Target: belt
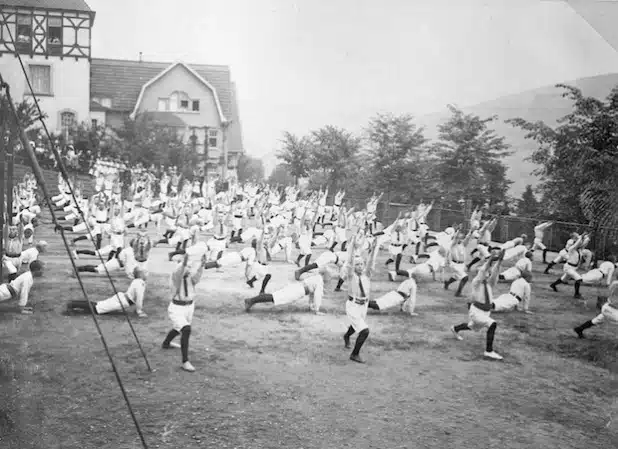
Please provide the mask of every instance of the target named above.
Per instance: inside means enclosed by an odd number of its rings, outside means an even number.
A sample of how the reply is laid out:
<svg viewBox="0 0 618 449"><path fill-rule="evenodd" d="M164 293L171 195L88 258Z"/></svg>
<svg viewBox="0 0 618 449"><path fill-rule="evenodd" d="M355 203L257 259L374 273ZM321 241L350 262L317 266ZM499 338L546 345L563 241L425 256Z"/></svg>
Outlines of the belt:
<svg viewBox="0 0 618 449"><path fill-rule="evenodd" d="M241 215L234 215L235 218L243 218L243 216Z"/></svg>
<svg viewBox="0 0 618 449"><path fill-rule="evenodd" d="M134 305L135 303L134 301L125 294L125 297L129 305Z"/></svg>
<svg viewBox="0 0 618 449"><path fill-rule="evenodd" d="M402 243L391 243L391 246L399 247L403 245Z"/></svg>
<svg viewBox="0 0 618 449"><path fill-rule="evenodd" d="M109 221L107 220L103 221L99 220L97 220L95 221L99 224L105 224Z"/></svg>
<svg viewBox="0 0 618 449"><path fill-rule="evenodd" d="M574 267L578 267L579 264L575 264L568 262L567 263L567 264Z"/></svg>
<svg viewBox="0 0 618 449"><path fill-rule="evenodd" d="M522 302L523 300L520 296L512 292L509 292L509 294L516 298L519 302Z"/></svg>
<svg viewBox="0 0 618 449"><path fill-rule="evenodd" d="M181 306L188 306L194 303L192 302L194 301L186 301L172 300L173 304Z"/></svg>
<svg viewBox="0 0 618 449"><path fill-rule="evenodd" d="M363 305L368 302L368 299L366 298L355 298L351 296L348 296L348 300L355 303L355 304L362 305Z"/></svg>
<svg viewBox="0 0 618 449"><path fill-rule="evenodd" d="M463 264L466 262L455 260L453 258L452 262L458 264Z"/></svg>
<svg viewBox="0 0 618 449"><path fill-rule="evenodd" d="M226 239L226 236L222 237L220 237L214 236L215 239L221 241Z"/></svg>
<svg viewBox="0 0 618 449"><path fill-rule="evenodd" d="M267 263L259 261L258 262L258 263L264 266L267 266Z"/></svg>
<svg viewBox="0 0 618 449"><path fill-rule="evenodd" d="M405 299L409 298L408 297L408 295L403 292L399 291L396 292Z"/></svg>
<svg viewBox="0 0 618 449"><path fill-rule="evenodd" d="M147 261L148 260L147 258L142 260L136 258L136 261L140 263L143 263Z"/></svg>
<svg viewBox="0 0 618 449"><path fill-rule="evenodd" d="M17 258L21 256L21 253L11 253L13 254L5 253L6 257L11 258Z"/></svg>
<svg viewBox="0 0 618 449"><path fill-rule="evenodd" d="M9 284L6 284L9 291L13 300L14 299L18 296L18 294L14 287Z"/></svg>
<svg viewBox="0 0 618 449"><path fill-rule="evenodd" d="M113 234L116 235L122 235L125 233L122 231L113 231Z"/></svg>

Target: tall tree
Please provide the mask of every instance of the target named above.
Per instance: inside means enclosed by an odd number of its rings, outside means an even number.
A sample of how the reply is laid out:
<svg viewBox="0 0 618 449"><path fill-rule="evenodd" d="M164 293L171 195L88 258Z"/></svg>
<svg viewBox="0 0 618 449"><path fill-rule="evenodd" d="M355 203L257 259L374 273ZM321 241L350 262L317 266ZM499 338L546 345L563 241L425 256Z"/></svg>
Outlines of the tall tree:
<svg viewBox="0 0 618 449"><path fill-rule="evenodd" d="M286 169L295 179L295 183L298 184L299 180L309 174L311 159L311 142L307 136L300 138L293 134L287 131L283 133L282 148L277 152L276 157L286 165Z"/></svg>
<svg viewBox="0 0 618 449"><path fill-rule="evenodd" d="M274 185L281 185L286 186L296 184L298 178L292 175L290 166L286 164L282 163L277 165L271 174L268 179L269 184Z"/></svg>
<svg viewBox="0 0 618 449"><path fill-rule="evenodd" d="M539 212L539 204L536 198L533 190L532 185L527 185L524 191L520 200L518 200L517 208L517 212L519 216L532 218L537 216Z"/></svg>
<svg viewBox="0 0 618 449"><path fill-rule="evenodd" d="M442 184L444 201L452 207L462 198L470 199L474 204L481 205L486 204L494 208L498 206L502 208L507 200L506 193L511 182L506 177L506 168L501 159L510 154L509 147L505 142L503 137L497 136L494 130L488 128L488 124L494 121L496 117L482 119L478 116L471 114L466 114L455 106L448 106L452 116L447 122L439 126L439 141L433 144L431 150L436 158L436 173Z"/></svg>
<svg viewBox="0 0 618 449"><path fill-rule="evenodd" d="M264 168L262 160L245 154L242 154L239 159L237 169L238 178L239 182L243 182L250 181L259 182L263 181L264 177Z"/></svg>
<svg viewBox="0 0 618 449"><path fill-rule="evenodd" d="M126 119L124 128L118 131L118 135L122 142L122 154L130 164L141 163L148 167L152 164L161 165L176 165L182 170L186 167L195 167L197 163L197 155L192 153L183 142L177 129L156 124L152 119L145 117L139 117L135 120Z"/></svg>
<svg viewBox="0 0 618 449"><path fill-rule="evenodd" d="M416 126L411 115L380 114L370 120L369 126L366 130L369 144L368 159L372 177L371 187L377 191L386 193L388 199L396 201L412 201L411 193L422 195L418 190L422 188L423 154L423 147L427 140L423 134L423 129Z"/></svg>
<svg viewBox="0 0 618 449"><path fill-rule="evenodd" d="M618 88L614 88L605 101L590 97L585 97L578 88L560 84L555 87L564 89L563 96L573 101L573 111L558 121L558 125L553 128L542 122L532 123L520 118L506 122L527 131L526 138L536 140L538 147L529 158L539 166L534 173L541 177L540 189L544 206L551 218L590 223L594 226L618 226L618 143Z"/></svg>
<svg viewBox="0 0 618 449"><path fill-rule="evenodd" d="M320 170L324 175L329 188L333 191L342 186L355 174L358 168L358 156L361 146L359 138L354 136L346 130L329 125L315 131L311 131L312 151L312 167L316 170Z"/></svg>

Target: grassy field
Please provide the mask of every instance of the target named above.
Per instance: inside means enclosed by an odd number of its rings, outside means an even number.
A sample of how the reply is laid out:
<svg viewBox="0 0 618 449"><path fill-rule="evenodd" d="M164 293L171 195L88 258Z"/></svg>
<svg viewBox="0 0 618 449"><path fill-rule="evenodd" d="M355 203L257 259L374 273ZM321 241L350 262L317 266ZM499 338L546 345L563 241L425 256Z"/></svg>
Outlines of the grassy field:
<svg viewBox="0 0 618 449"><path fill-rule="evenodd" d="M505 357L503 361L483 360L485 333L464 333L465 341L457 342L448 328L467 319L465 300L457 299L439 283L420 284L416 318L397 312L369 313L370 336L362 353L368 363L362 366L349 361L341 339L346 326L343 293L333 293L336 280L328 281L323 316L311 315L305 302L281 309L258 303L248 315L244 310L243 299L257 293L242 282L242 268L205 272L194 320L190 351L196 373L181 371L179 350L163 350L159 347L170 326L166 310L169 301L167 247L153 250L152 271L147 290L145 319L131 317L154 372L148 372L123 315L100 317L101 325L150 448L470 448L618 448L618 366L616 328L608 324L588 331L588 340L578 340L571 328L595 315L596 292L586 287L581 292L591 298L589 309L572 297L572 286L560 286L560 295L549 289L551 277L540 274L544 266L536 262L532 308L535 314L497 314L496 351ZM66 300L82 298L77 281L67 276L69 265L59 238L46 226L38 229L38 236L50 242L50 252L42 257L48 270L34 287L35 313L29 316L16 313L11 304L0 304L0 449L140 448L140 443L90 315L63 316ZM103 277L83 275L90 299L97 300L111 296L111 288ZM268 292L292 281L294 266L275 260ZM387 280L383 253L379 260L380 271L373 283L375 296L397 287ZM130 281L117 276L116 287L123 292ZM81 257L78 264L97 263L90 257ZM498 293L508 292L508 284L501 284Z"/></svg>

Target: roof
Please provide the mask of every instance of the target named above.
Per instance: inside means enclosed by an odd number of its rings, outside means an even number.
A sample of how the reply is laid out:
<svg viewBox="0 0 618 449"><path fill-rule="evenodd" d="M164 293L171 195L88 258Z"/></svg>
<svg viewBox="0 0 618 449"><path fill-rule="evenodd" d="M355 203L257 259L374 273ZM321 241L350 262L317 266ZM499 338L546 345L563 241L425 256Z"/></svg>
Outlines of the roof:
<svg viewBox="0 0 618 449"><path fill-rule="evenodd" d="M90 85L91 97L108 98L112 100L111 108L104 109L129 113L133 111L143 86L176 63L93 58L91 62L90 70L91 74ZM231 82L230 70L228 66L219 65L185 64L211 85L216 91L223 115L231 121L228 144L228 149L232 152L242 151L242 138L235 84Z"/></svg>
<svg viewBox="0 0 618 449"><path fill-rule="evenodd" d="M180 66L192 74L195 78L212 92L221 123L228 120L222 110L220 102L216 88L212 85L191 67L182 62L177 62L172 64L162 71L156 76L142 86L137 101L131 114L132 117L136 115L139 107L143 99L143 95L148 87L154 84L168 73Z"/></svg>
<svg viewBox="0 0 618 449"><path fill-rule="evenodd" d="M148 111L138 115L139 119L152 120L153 124L166 126L183 128L188 125L178 116L172 112L166 111Z"/></svg>
<svg viewBox="0 0 618 449"><path fill-rule="evenodd" d="M102 105L96 101L92 100L90 102L90 111L106 111L110 108L107 108Z"/></svg>
<svg viewBox="0 0 618 449"><path fill-rule="evenodd" d="M244 152L244 149L242 139L242 130L238 105L237 100L236 83L231 83L231 104L232 108L230 117L231 121L229 133L228 149L231 151Z"/></svg>
<svg viewBox="0 0 618 449"><path fill-rule="evenodd" d="M92 10L84 0L0 0L0 6L9 6L29 8L54 9L58 10L88 12L92 14Z"/></svg>
<svg viewBox="0 0 618 449"><path fill-rule="evenodd" d="M112 110L127 112L132 112L137 102L140 93L143 86L173 64L165 62L155 62L106 59L93 58L91 62L91 96L108 98L112 99ZM230 67L225 66L186 64L214 87L218 95L224 117L231 117Z"/></svg>

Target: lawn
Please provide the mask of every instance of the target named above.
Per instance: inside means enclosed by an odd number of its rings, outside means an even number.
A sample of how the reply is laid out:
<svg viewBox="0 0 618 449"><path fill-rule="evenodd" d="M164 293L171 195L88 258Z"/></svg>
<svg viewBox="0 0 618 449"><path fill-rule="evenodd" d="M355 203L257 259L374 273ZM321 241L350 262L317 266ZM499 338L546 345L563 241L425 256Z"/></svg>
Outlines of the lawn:
<svg viewBox="0 0 618 449"><path fill-rule="evenodd" d="M618 366L616 328L609 324L588 330L589 339L578 340L571 328L595 315L596 291L582 287L582 294L590 297L589 307L572 298L572 286L561 286L559 295L550 290L548 283L557 276L542 275L543 265L536 261L531 316L518 313L494 315L499 323L494 347L504 361L483 360L485 333L465 333L461 342L455 340L448 328L467 319L466 300L456 298L438 282L420 284L416 318L398 312L369 312L370 335L363 352L367 365L350 362L341 337L346 328L343 293L333 293L337 279L328 281L323 316L311 315L306 302L280 308L259 304L246 314L242 299L257 293L242 281L243 268L205 272L195 313L190 351L196 373L181 371L179 350L163 350L159 347L170 326L166 311L170 295L167 275L172 265L167 259L167 247L153 249L152 273L148 281L145 320L130 315L154 372L148 371L123 315L99 317L102 329L150 448L460 448L618 448ZM0 448L7 449L140 448L140 442L90 315L63 316L65 300L82 298L77 280L68 276L69 264L59 237L46 225L37 229L38 236L50 242L44 278L38 279L34 289L35 313L29 316L16 313L11 304L0 304ZM294 266L276 259L272 266L271 292L293 280ZM112 295L111 287L104 277L83 275L90 299L99 300ZM398 286L387 281L384 251L378 261L379 271L373 283L374 297ZM121 292L130 282L118 275L114 282ZM85 256L77 264L97 263L94 258ZM501 284L497 292L508 292L508 284Z"/></svg>

